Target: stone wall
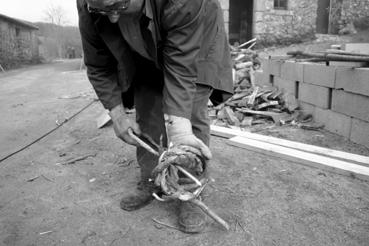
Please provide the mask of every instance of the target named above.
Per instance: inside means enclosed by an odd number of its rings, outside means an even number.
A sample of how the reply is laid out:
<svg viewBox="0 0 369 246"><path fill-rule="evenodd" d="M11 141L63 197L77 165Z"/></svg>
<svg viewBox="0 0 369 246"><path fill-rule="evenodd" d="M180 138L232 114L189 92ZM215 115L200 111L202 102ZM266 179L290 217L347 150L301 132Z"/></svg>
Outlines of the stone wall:
<svg viewBox="0 0 369 246"><path fill-rule="evenodd" d="M350 24L354 24L361 21L362 19L367 18L366 25L369 25L369 0L332 0L331 21L331 25L333 26L333 30L337 31L341 30Z"/></svg>
<svg viewBox="0 0 369 246"><path fill-rule="evenodd" d="M20 64L29 63L33 61L38 58L38 43L37 38L35 32L31 29L26 28L9 22L0 20L0 64L5 68L9 68L16 67Z"/></svg>
<svg viewBox="0 0 369 246"><path fill-rule="evenodd" d="M317 8L317 0L290 0L288 3L288 10L280 10L274 9L274 0L259 0L254 2L255 6L254 9L254 37L258 38L261 44L284 43L290 41L295 42L307 37L311 37L315 32L316 28Z"/></svg>

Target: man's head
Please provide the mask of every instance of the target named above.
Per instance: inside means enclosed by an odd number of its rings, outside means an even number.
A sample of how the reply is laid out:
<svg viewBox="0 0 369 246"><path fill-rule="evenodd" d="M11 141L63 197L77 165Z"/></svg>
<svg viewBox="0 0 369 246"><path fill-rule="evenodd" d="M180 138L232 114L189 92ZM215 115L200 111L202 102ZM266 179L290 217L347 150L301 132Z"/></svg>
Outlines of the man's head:
<svg viewBox="0 0 369 246"><path fill-rule="evenodd" d="M129 14L136 13L142 9L142 7L144 0L86 0L86 1L88 5L88 9L91 13L95 13L105 15L109 17L109 19L112 23L116 23L118 21L121 14Z"/></svg>

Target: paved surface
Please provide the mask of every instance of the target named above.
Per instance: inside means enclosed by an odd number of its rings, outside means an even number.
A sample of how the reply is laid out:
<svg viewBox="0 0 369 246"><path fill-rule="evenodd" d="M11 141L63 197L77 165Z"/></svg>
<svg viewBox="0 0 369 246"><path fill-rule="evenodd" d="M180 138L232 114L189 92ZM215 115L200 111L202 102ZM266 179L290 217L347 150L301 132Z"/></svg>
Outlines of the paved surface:
<svg viewBox="0 0 369 246"><path fill-rule="evenodd" d="M97 101L76 117L45 138L23 151L0 163L0 245L24 245L28 246L51 245L184 245L358 245L367 246L369 241L369 183L303 166L296 163L228 146L223 139L213 138L211 143L214 159L211 163L212 175L216 181L208 189L206 203L231 224L231 232L225 232L209 219L206 232L198 235L188 235L153 222L153 218L176 227L177 203L163 204L156 201L141 210L128 213L119 208L120 197L135 187L139 173L134 158L134 149L115 138L112 128L96 129L95 119L104 110ZM62 121L89 104L94 97L83 71L78 71L79 61L74 60L16 70L0 76L0 111L2 115L0 122L0 154L2 158L31 142L43 134L56 127L56 121ZM367 149L343 140L337 136L323 132L311 132L285 128L269 130L269 134L291 138L296 137L307 142L365 154L369 154ZM87 158L63 166L66 161L80 157Z"/></svg>

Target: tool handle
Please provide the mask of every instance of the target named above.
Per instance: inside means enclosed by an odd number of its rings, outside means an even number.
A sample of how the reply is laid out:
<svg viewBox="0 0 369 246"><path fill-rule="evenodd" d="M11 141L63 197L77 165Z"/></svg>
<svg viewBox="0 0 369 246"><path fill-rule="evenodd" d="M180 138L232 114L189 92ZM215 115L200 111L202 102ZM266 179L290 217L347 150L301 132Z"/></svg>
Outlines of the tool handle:
<svg viewBox="0 0 369 246"><path fill-rule="evenodd" d="M159 153L156 151L150 146L142 140L136 135L134 133L132 129L130 128L128 128L128 132L129 136L133 139L142 147L151 153L157 156L159 156Z"/></svg>
<svg viewBox="0 0 369 246"><path fill-rule="evenodd" d="M230 228L229 224L221 218L205 204L201 201L197 199L193 199L189 201L191 202L199 207L209 216L221 225L228 231Z"/></svg>

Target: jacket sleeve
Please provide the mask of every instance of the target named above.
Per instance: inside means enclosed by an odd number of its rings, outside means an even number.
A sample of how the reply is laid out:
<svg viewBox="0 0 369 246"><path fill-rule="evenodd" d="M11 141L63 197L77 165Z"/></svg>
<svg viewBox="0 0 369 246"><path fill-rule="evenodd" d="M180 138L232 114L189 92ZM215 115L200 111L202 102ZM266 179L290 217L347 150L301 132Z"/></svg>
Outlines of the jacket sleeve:
<svg viewBox="0 0 369 246"><path fill-rule="evenodd" d="M164 113L190 119L192 110L192 103L196 91L197 73L196 60L199 54L203 38L202 32L203 30L203 24L202 15L204 0L172 0L170 6L165 9L161 22L163 30L165 34L163 50L164 81L163 102L163 107Z"/></svg>
<svg viewBox="0 0 369 246"><path fill-rule="evenodd" d="M118 82L117 61L111 53L108 48L99 35L94 24L94 21L84 5L85 5L84 0L78 0L77 5L79 17L79 27L81 35L84 57L84 61L87 68L87 75L99 99L105 108L109 110L117 105L122 103L121 94L121 90Z"/></svg>

